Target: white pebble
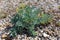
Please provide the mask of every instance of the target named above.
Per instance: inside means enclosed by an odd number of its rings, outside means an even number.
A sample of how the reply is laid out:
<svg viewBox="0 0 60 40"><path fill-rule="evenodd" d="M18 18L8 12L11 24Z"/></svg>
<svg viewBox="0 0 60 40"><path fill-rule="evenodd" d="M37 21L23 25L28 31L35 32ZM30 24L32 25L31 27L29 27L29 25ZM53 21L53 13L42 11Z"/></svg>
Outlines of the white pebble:
<svg viewBox="0 0 60 40"><path fill-rule="evenodd" d="M45 37L49 37L49 35L45 33L43 33L44 38Z"/></svg>

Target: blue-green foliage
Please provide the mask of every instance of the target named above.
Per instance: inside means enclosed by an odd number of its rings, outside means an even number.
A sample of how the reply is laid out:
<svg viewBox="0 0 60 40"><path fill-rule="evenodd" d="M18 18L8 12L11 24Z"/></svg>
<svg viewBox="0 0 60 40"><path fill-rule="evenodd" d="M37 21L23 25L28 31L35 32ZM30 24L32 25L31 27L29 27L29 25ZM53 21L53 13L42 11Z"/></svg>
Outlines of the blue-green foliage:
<svg viewBox="0 0 60 40"><path fill-rule="evenodd" d="M24 30L24 29L28 29L26 30L28 33L28 34L33 36L37 35L34 29L36 24L45 24L49 22L48 20L52 19L51 18L51 16L47 14L42 14L41 13L40 10L41 9L36 8L32 6L33 7L27 6L25 8L21 9L19 9L18 13L13 17L11 21L12 23L13 25L14 23L13 28L11 28L10 32L10 36L14 36L13 37L17 35L18 34L22 33ZM40 16L37 15L40 14L41 14Z"/></svg>

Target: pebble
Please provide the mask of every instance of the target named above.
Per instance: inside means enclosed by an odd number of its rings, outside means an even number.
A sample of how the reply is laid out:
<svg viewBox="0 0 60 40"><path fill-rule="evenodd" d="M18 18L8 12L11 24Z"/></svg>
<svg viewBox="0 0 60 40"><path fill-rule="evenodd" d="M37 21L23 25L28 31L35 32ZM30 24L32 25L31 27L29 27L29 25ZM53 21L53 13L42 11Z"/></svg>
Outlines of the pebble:
<svg viewBox="0 0 60 40"><path fill-rule="evenodd" d="M29 40L35 40L31 37L29 37Z"/></svg>
<svg viewBox="0 0 60 40"><path fill-rule="evenodd" d="M49 35L45 33L43 33L44 38L45 37L49 37Z"/></svg>
<svg viewBox="0 0 60 40"><path fill-rule="evenodd" d="M6 33L5 35L4 33L1 38L4 39L7 37Z"/></svg>

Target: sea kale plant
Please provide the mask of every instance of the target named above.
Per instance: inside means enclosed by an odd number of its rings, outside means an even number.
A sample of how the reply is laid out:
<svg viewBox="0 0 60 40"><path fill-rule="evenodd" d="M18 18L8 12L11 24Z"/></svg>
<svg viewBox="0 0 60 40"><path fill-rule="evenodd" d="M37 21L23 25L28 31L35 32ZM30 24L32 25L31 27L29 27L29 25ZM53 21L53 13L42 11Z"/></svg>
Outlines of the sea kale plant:
<svg viewBox="0 0 60 40"><path fill-rule="evenodd" d="M10 34L9 35L13 37L14 37L19 34L21 34L25 31L30 35L34 36L38 35L37 34L34 29L36 24L45 24L49 22L50 22L51 18L52 17L48 14L42 14L39 8L37 8L33 6L26 5L24 8L21 7L20 6L18 11L12 19L11 21L13 25L13 26L10 30Z"/></svg>

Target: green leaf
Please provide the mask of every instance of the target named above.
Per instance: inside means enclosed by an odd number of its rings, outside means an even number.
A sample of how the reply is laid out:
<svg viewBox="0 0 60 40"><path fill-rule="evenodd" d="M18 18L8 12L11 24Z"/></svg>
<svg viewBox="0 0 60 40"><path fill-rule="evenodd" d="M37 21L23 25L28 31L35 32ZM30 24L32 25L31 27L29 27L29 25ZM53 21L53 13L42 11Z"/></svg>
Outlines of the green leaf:
<svg viewBox="0 0 60 40"><path fill-rule="evenodd" d="M18 21L16 22L16 26L23 26L22 22Z"/></svg>

